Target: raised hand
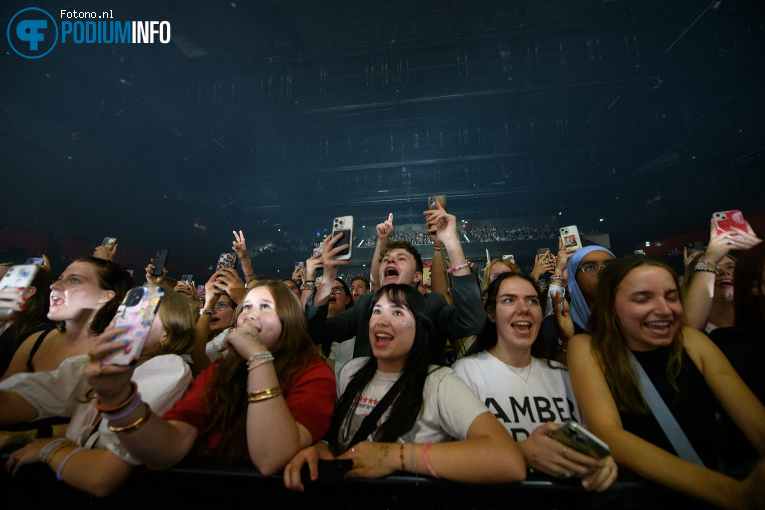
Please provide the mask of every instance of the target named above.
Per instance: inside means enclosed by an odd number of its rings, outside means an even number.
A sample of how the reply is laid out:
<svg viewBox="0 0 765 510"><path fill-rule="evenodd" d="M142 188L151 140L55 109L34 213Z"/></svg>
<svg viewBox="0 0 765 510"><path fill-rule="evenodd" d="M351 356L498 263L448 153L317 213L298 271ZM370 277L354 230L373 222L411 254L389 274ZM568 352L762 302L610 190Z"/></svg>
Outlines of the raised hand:
<svg viewBox="0 0 765 510"><path fill-rule="evenodd" d="M378 242L384 242L389 239L393 232L393 214L389 212L389 216L387 220L381 223L377 224L376 229L378 238Z"/></svg>

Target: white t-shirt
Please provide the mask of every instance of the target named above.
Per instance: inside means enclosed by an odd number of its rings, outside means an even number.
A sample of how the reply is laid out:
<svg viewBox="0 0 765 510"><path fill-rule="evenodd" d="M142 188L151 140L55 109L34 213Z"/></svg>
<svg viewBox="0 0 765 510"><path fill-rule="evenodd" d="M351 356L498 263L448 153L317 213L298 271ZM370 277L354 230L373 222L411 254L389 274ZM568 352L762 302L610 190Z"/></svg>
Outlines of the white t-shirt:
<svg viewBox="0 0 765 510"><path fill-rule="evenodd" d="M343 366L353 358L353 354L355 343L355 337L341 342L332 342L330 353L328 357L336 362L334 369L336 378L338 378Z"/></svg>
<svg viewBox="0 0 765 510"><path fill-rule="evenodd" d="M469 427L477 417L487 411L485 407L451 368L431 366L431 371L426 379L423 391L423 408L413 428L399 439L405 442L445 442L453 439L462 440L466 438ZM350 432L341 431L340 444L345 450L364 419L384 396L401 374L388 374L377 371L373 379L363 390L350 425ZM338 395L342 395L351 378L367 361L367 357L353 359L345 365L338 379ZM380 424L389 417L390 407L381 417ZM369 435L368 440L373 441L373 434Z"/></svg>
<svg viewBox="0 0 765 510"><path fill-rule="evenodd" d="M19 373L0 383L0 389L11 391L18 394L39 412L37 420L57 416L72 416L65 436L70 442L89 448L103 448L109 450L122 460L133 465L142 464L125 450L115 433L108 430L108 419L101 419L96 431L93 428L99 414L92 399L85 398L89 386L83 372L87 363L87 354L66 359L56 370L47 372ZM161 417L184 395L192 380L190 368L179 355L162 355L154 357L137 367L133 373L132 380L136 383L143 401L149 405L154 413Z"/></svg>
<svg viewBox="0 0 765 510"><path fill-rule="evenodd" d="M545 422L561 424L570 418L582 423L581 416L571 385L568 371L563 364L551 361L551 366L560 368L550 368L545 360L533 358L528 373L528 379L524 380L518 373L525 374L525 369L513 369L486 351L479 353L457 361L453 366L454 370L506 428L518 442L526 439L532 431Z"/></svg>

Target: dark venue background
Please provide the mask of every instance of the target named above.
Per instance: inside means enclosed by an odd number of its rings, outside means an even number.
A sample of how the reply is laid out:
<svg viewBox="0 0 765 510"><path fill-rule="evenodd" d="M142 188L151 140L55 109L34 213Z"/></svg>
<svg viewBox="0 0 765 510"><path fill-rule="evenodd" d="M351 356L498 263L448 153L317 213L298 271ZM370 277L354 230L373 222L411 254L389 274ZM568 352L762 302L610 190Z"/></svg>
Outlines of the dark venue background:
<svg viewBox="0 0 765 510"><path fill-rule="evenodd" d="M204 270L231 246L232 230L244 229L250 250L323 237L335 216L354 215L357 241L374 234L374 226L393 211L397 227L421 224L428 194L445 193L450 212L478 227L482 224L578 225L581 232L608 233L617 255L658 240L670 248L675 240L706 240L706 226L713 211L739 208L763 232L765 173L765 1L656 0L346 1L95 0L79 2L42 0L34 4L58 18L60 10L113 11L115 20L167 20L173 28L170 44L58 44L48 56L35 60L22 59L9 48L5 34L13 14L31 4L7 0L0 9L5 49L0 54L0 164L4 181L0 215L3 259L49 253L59 271L76 250L87 255L104 236L117 236L122 252L116 259L138 270L149 252L170 248L169 268L175 273ZM309 255L298 250L278 256L252 258L257 272L291 273L293 262Z"/></svg>

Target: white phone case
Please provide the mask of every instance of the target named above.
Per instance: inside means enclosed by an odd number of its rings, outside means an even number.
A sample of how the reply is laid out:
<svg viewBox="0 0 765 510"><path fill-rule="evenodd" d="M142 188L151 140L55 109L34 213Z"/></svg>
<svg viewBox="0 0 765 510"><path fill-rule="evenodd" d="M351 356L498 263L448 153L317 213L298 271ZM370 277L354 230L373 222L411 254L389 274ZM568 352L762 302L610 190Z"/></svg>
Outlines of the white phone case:
<svg viewBox="0 0 765 510"><path fill-rule="evenodd" d="M573 246L577 248L582 248L581 239L577 228L574 224L570 226L564 227L559 229L560 236L563 241L564 246L568 245Z"/></svg>
<svg viewBox="0 0 765 510"><path fill-rule="evenodd" d="M353 240L353 216L343 216L341 217L336 217L333 222L333 227L332 234L333 236L340 232L345 232L346 236L335 244L336 247L347 242L348 246L347 252L344 252L336 257L336 260L349 260L352 258Z"/></svg>

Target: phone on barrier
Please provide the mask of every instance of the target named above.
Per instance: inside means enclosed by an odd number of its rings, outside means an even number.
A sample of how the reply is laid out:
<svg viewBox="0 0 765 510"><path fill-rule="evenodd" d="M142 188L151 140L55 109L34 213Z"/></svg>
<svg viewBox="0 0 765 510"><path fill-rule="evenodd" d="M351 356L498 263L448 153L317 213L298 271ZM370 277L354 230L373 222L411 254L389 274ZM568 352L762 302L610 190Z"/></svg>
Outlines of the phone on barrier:
<svg viewBox="0 0 765 510"><path fill-rule="evenodd" d="M158 250L155 254L153 258L153 262L154 268L152 275L157 276L162 276L165 265L167 260L168 254L168 250Z"/></svg>
<svg viewBox="0 0 765 510"><path fill-rule="evenodd" d="M556 430L550 434L551 438L579 452L596 459L601 459L610 455L610 447L600 439L574 420L567 420Z"/></svg>
<svg viewBox="0 0 765 510"><path fill-rule="evenodd" d="M575 225L559 228L560 236L565 247L571 247L582 248L581 239L579 234L578 229Z"/></svg>
<svg viewBox="0 0 765 510"><path fill-rule="evenodd" d="M446 211L446 200L445 195L433 195L428 197L428 210L437 209L436 203L440 203L443 209Z"/></svg>
<svg viewBox="0 0 765 510"><path fill-rule="evenodd" d="M353 240L353 216L344 216L340 217L336 217L333 221L332 237L339 233L343 236L335 243L335 247L346 245L348 246L335 257L335 260L349 260L352 258Z"/></svg>
<svg viewBox="0 0 765 510"><path fill-rule="evenodd" d="M353 460L349 459L338 459L328 460L318 459L318 477L316 481L338 481L342 479L345 474L353 468ZM311 483L309 467L307 463L301 467L301 480L303 484Z"/></svg>
<svg viewBox="0 0 765 510"><path fill-rule="evenodd" d="M113 250L114 247L116 243L117 239L116 237L105 237L102 242L101 245L109 249L109 250Z"/></svg>
<svg viewBox="0 0 765 510"><path fill-rule="evenodd" d="M131 341L123 349L113 352L102 360L104 365L111 365L130 366L136 363L143 349L148 334L156 315L157 309L163 297L164 291L160 286L151 286L147 287L137 287L130 290L117 310L115 327L131 327L123 334L118 335L117 339L120 341L127 340Z"/></svg>
<svg viewBox="0 0 765 510"><path fill-rule="evenodd" d="M0 280L0 290L9 289L18 289L19 296L24 294L32 282L41 266L34 264L12 265ZM5 315L10 315L14 311L8 308L0 308L0 314Z"/></svg>
<svg viewBox="0 0 765 510"><path fill-rule="evenodd" d="M234 268L236 264L237 257L235 253L228 252L226 253L222 253L219 257L216 267L216 271L225 268Z"/></svg>
<svg viewBox="0 0 765 510"><path fill-rule="evenodd" d="M722 234L728 232L732 232L732 228L734 227L747 232L747 226L742 213L738 210L730 210L728 211L717 212L713 213L713 221L715 225L717 234Z"/></svg>

